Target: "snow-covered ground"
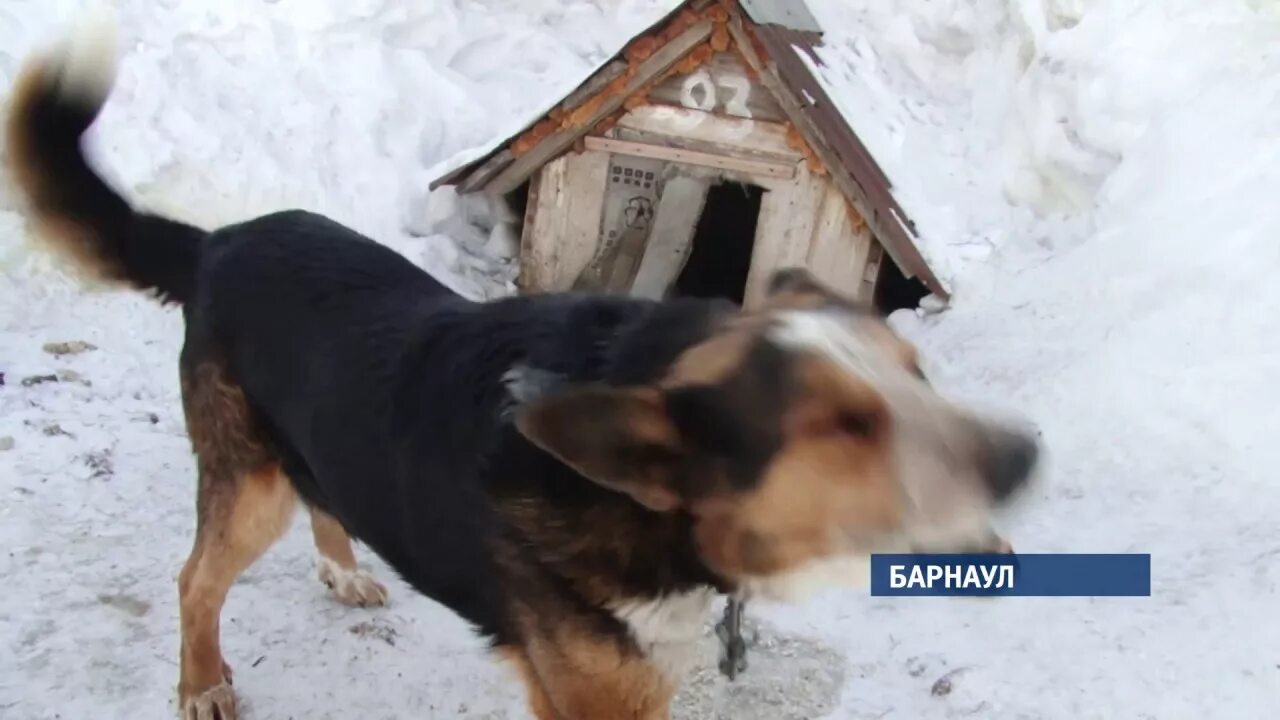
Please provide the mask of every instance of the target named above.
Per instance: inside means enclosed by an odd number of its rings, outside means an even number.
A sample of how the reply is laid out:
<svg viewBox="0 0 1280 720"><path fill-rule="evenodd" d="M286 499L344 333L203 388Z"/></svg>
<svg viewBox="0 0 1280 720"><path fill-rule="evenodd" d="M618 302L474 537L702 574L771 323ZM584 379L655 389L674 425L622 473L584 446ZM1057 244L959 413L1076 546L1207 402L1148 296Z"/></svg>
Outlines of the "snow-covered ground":
<svg viewBox="0 0 1280 720"><path fill-rule="evenodd" d="M1155 594L1150 599L872 599L858 593L830 594L799 608L753 608L761 632L750 672L733 687L704 670L678 703L677 718L1273 718L1280 691L1280 483L1271 473L1280 465L1280 389L1271 377L1280 360L1280 201L1280 2L1250 0L810 0L832 31L829 82L896 183L958 299L940 316L896 315L895 324L921 344L932 372L950 391L1032 414L1051 449L1049 473L1005 529L1020 551L1152 552ZM461 223L448 195L426 198L427 170L546 101L671 5L668 0L119 0L125 55L121 82L95 137L113 176L148 204L209 225L292 204L323 211L394 246L470 296L506 293L513 269L484 217ZM28 250L21 220L0 194L0 718L171 718L177 639L175 576L192 538L194 475L179 411L175 363L179 317L130 294L86 294ZM358 612L333 604L315 578L309 537L302 523L234 587L224 615L224 644L248 718L526 718L518 686L445 610L412 594L366 554L394 595L389 609ZM27 52L62 32L79 0L0 0L0 94ZM44 344L79 339L97 348L56 356Z"/></svg>

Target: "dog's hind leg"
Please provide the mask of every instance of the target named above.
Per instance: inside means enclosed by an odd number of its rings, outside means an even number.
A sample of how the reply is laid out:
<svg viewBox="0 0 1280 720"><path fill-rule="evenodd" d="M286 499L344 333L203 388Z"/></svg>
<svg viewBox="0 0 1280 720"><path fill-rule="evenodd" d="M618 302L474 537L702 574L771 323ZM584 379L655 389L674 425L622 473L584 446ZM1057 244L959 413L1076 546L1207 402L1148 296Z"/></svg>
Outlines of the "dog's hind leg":
<svg viewBox="0 0 1280 720"><path fill-rule="evenodd" d="M515 661L527 688L530 707L538 720L670 720L670 707L675 688L671 680L644 655L617 638L601 635L590 621L571 618L541 618L541 626L525 642L519 653L507 650L508 657Z"/></svg>
<svg viewBox="0 0 1280 720"><path fill-rule="evenodd" d="M320 580L330 588L336 598L345 605L361 607L386 605L387 601L387 589L370 574L358 567L349 536L336 518L313 506L310 510L312 528L315 544L319 554L318 563Z"/></svg>
<svg viewBox="0 0 1280 720"><path fill-rule="evenodd" d="M563 720L548 696L544 685L538 676L537 671L525 653L523 649L516 647L507 647L499 651L511 664L525 685L527 702L530 710L536 720Z"/></svg>
<svg viewBox="0 0 1280 720"><path fill-rule="evenodd" d="M228 592L235 579L286 531L297 503L296 493L257 427L242 391L216 365L206 364L183 372L183 396L189 432L198 460L197 532L192 551L179 576L181 636L179 712L183 720L236 720L236 711L230 672L220 651L220 613Z"/></svg>

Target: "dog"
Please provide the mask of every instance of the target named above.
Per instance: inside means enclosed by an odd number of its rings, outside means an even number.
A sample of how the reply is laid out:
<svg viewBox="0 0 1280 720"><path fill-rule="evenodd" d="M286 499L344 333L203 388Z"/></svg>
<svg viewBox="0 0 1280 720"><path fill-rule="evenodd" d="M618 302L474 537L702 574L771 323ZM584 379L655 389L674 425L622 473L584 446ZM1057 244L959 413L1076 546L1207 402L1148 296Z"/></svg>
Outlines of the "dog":
<svg viewBox="0 0 1280 720"><path fill-rule="evenodd" d="M14 89L6 131L10 162L38 233L50 247L92 277L150 293L181 308L186 328L178 364L186 424L198 465L195 544L178 578L181 636L178 712L186 720L235 719L231 672L220 651L219 611L236 578L284 533L298 504L309 509L323 578L347 604L383 604L387 591L354 562L352 538L365 543L414 588L465 618L520 675L538 720L656 720L668 717L670 703L714 597L798 599L819 588L865 582L867 556L874 552L967 550L991 542L990 514L1025 486L1037 463L1038 443L1027 433L944 400L923 378L915 351L873 313L842 298L800 269L777 272L762 307L747 312L727 302L549 293L478 303L464 299L390 249L320 215L288 210L210 231L136 209L94 171L81 141L107 99L114 78L111 46L89 34L29 63Z"/></svg>

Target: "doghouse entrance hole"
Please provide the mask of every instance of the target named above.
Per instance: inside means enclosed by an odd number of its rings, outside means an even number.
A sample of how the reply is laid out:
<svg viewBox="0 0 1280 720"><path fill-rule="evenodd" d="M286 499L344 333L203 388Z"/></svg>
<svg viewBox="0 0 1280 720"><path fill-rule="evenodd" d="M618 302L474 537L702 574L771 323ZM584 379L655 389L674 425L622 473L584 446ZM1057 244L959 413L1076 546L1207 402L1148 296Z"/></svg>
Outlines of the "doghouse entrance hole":
<svg viewBox="0 0 1280 720"><path fill-rule="evenodd" d="M678 296L727 299L742 304L747 278L751 265L754 242L764 191L761 187L733 182L723 182L710 187L704 208L696 228L689 257L675 284L674 294Z"/></svg>
<svg viewBox="0 0 1280 720"><path fill-rule="evenodd" d="M884 317L900 309L914 309L918 307L921 300L931 293L918 278L906 278L899 268L886 253L881 261L874 294L874 305Z"/></svg>
<svg viewBox="0 0 1280 720"><path fill-rule="evenodd" d="M514 231L517 237L522 237L528 206L531 182L527 181L520 185L514 190L504 195L502 199L514 220Z"/></svg>

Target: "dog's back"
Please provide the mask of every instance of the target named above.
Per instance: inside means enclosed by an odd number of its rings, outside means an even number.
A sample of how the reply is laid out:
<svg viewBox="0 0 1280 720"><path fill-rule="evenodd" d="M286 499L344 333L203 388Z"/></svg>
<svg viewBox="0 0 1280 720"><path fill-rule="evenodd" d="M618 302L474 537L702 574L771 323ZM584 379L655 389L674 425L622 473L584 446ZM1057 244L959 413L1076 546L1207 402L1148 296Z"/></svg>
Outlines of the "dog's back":
<svg viewBox="0 0 1280 720"><path fill-rule="evenodd" d="M352 443L386 442L374 437L390 419L395 401L389 387L401 378L405 353L434 318L467 312L470 304L392 251L324 217L292 210L216 231L205 241L192 300L184 305L187 333L182 365L190 370L205 362L223 365L244 388L258 412L272 425L283 450L312 458L316 467L357 464L374 471L391 449L383 446L357 452ZM307 498L325 505L326 489L300 486Z"/></svg>
<svg viewBox="0 0 1280 720"><path fill-rule="evenodd" d="M434 594L446 587L477 585L448 576L458 569L482 575L484 558L476 529L458 524L483 521L484 505L462 488L475 478L462 476L460 458L474 465L474 438L482 435L482 418L459 373L483 371L482 358L455 353L456 367L441 367L423 354L438 345L465 351L468 340L457 335L476 308L394 252L326 218L305 212L284 212L216 231L205 241L193 297L184 307L187 328L182 360L183 375L196 378L215 369L241 388L295 488L306 502L336 517L347 530L386 556L402 556L397 566L419 589ZM448 540L454 552L429 564L414 563L402 552L408 532L426 547ZM467 618L489 629L496 621L474 598L450 598L469 610ZM440 383L423 386L417 371L434 367ZM467 433L455 432L451 417L465 424ZM426 506L409 501L429 495Z"/></svg>

